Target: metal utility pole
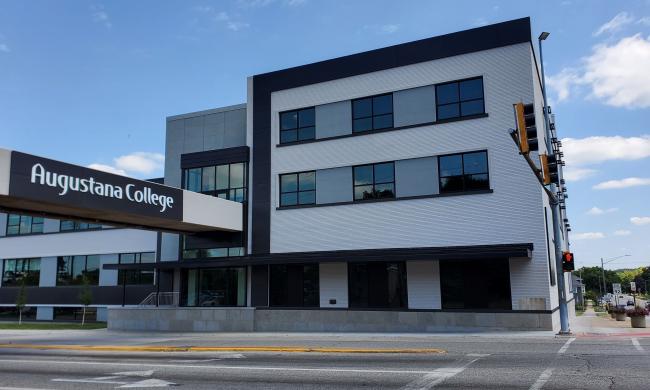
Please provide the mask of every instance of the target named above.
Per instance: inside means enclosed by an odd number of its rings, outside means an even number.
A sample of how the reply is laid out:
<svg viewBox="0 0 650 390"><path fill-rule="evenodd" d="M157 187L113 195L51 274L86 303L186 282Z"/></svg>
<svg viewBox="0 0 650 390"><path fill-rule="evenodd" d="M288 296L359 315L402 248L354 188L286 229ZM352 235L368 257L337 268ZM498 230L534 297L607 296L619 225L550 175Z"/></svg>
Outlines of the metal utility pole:
<svg viewBox="0 0 650 390"><path fill-rule="evenodd" d="M560 220L561 216L559 199L549 198L552 212L554 244L557 278L560 318L561 328L559 334L570 334L564 274L562 267L562 250L561 245L562 239L560 235L561 229ZM544 69L544 65L542 51L542 41L546 39L550 34L547 32L542 32L538 38L540 61L542 89L544 108L545 134L546 145L548 153L553 152L552 137L548 115L548 108L546 94ZM557 185L551 183L551 192L561 193L561 188Z"/></svg>
<svg viewBox="0 0 650 390"><path fill-rule="evenodd" d="M604 268L604 264L602 256L601 259L601 268L602 278L603 296L605 295L607 290L606 289L605 279Z"/></svg>

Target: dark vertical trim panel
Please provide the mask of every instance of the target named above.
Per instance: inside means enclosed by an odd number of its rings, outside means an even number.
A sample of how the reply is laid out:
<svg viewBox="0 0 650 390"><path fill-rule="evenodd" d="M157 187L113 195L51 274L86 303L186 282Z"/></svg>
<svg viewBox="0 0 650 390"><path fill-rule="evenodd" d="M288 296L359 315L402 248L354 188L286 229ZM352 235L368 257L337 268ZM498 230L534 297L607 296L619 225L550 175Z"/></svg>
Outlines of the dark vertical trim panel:
<svg viewBox="0 0 650 390"><path fill-rule="evenodd" d="M271 174L271 92L329 81L448 57L522 43L531 42L530 18L522 18L505 22L406 43L310 64L253 76L253 130L252 225L252 233L251 250L252 254L266 254L270 252Z"/></svg>
<svg viewBox="0 0 650 390"><path fill-rule="evenodd" d="M253 265L251 268L251 307L269 307L269 265Z"/></svg>

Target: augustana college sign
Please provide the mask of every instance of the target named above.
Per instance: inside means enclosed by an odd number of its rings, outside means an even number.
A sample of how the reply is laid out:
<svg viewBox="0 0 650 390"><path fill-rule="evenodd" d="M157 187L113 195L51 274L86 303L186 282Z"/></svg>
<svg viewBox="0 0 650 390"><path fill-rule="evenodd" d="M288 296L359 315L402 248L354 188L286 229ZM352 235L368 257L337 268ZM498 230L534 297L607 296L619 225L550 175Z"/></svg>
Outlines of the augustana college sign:
<svg viewBox="0 0 650 390"><path fill-rule="evenodd" d="M182 207L183 197L182 190L153 183L104 172L17 152L12 152L9 192L11 196L28 200L60 205L65 207L82 208L176 220L182 220Z"/></svg>

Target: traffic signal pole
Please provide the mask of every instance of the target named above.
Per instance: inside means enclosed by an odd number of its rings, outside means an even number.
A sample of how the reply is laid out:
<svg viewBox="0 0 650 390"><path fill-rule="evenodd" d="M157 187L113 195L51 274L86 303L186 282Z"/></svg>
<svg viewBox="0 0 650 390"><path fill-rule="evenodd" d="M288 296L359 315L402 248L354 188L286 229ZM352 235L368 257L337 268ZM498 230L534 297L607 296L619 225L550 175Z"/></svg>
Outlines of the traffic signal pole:
<svg viewBox="0 0 650 390"><path fill-rule="evenodd" d="M561 247L562 239L560 234L561 230L561 224L560 220L561 216L559 199L555 197L549 197L549 200L552 212L553 227L554 245L557 279L559 306L561 328L559 334L570 334L568 311L566 299L566 292L564 274L562 263L562 249ZM548 108L546 94L544 69L544 65L542 53L542 40L546 39L549 33L543 33L538 40L540 60L542 89L544 108L545 142L546 140L547 153L553 152L552 137L548 115ZM554 183L551 183L551 191L560 194L562 189Z"/></svg>

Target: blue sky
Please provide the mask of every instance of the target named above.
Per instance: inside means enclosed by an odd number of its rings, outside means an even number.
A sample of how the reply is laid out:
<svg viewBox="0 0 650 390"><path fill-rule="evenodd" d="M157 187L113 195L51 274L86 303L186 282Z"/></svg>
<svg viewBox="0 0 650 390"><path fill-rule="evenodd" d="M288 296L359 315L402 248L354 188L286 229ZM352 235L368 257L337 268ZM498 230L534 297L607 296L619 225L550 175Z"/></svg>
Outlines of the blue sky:
<svg viewBox="0 0 650 390"><path fill-rule="evenodd" d="M572 247L580 265L594 265L603 257L631 254L610 264L611 268L650 264L650 0L620 2L567 0L546 2L543 7L530 2L453 1L334 1L298 0L172 1L119 1L105 2L63 1L4 1L0 3L0 146L76 163L121 171L137 177L161 176L165 116L245 102L246 76L530 15L535 37L543 30L551 32L544 49L546 72L549 77L549 96L566 149L569 193L568 208L573 230Z"/></svg>

